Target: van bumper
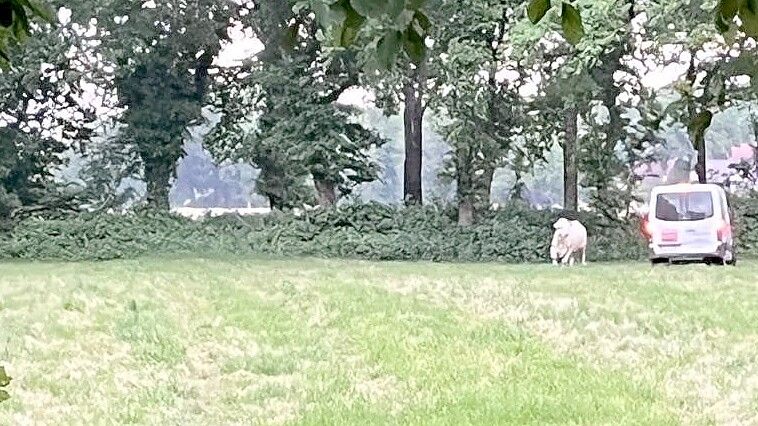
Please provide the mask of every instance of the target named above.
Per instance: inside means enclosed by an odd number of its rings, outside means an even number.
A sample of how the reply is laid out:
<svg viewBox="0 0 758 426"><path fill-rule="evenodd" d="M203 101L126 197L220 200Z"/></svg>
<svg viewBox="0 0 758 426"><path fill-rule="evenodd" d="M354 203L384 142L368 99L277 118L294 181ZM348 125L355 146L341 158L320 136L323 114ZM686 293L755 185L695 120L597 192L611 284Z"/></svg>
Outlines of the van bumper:
<svg viewBox="0 0 758 426"><path fill-rule="evenodd" d="M649 249L649 260L678 261L701 261L707 259L717 258L726 260L729 249L727 243L721 243L705 250L687 251L685 247L663 247L650 244Z"/></svg>

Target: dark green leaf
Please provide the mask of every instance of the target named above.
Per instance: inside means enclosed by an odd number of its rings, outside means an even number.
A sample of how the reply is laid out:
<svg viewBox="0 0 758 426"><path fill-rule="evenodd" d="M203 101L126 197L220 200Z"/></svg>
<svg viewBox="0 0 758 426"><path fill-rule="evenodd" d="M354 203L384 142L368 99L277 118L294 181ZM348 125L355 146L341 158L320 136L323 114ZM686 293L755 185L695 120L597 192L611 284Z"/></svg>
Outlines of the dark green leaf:
<svg viewBox="0 0 758 426"><path fill-rule="evenodd" d="M0 26L7 28L13 24L13 8L10 2L0 2Z"/></svg>
<svg viewBox="0 0 758 426"><path fill-rule="evenodd" d="M404 10L396 16L392 24L392 28L403 31L407 28L413 23L415 12L410 10Z"/></svg>
<svg viewBox="0 0 758 426"><path fill-rule="evenodd" d="M366 17L375 18L380 18L386 11L388 5L384 1L370 0L350 0L350 4L355 11L362 16Z"/></svg>
<svg viewBox="0 0 758 426"><path fill-rule="evenodd" d="M19 4L13 4L13 22L12 27L13 33L17 40L22 41L25 39L29 32L29 25L27 13L23 6Z"/></svg>
<svg viewBox="0 0 758 426"><path fill-rule="evenodd" d="M414 28L410 27L404 33L403 41L405 50L411 60L415 64L420 64L425 59L426 49L424 38L420 35L418 33Z"/></svg>
<svg viewBox="0 0 758 426"><path fill-rule="evenodd" d="M730 28L730 24L726 23L722 15L718 13L716 13L714 17L714 22L717 29L721 34L728 32Z"/></svg>
<svg viewBox="0 0 758 426"><path fill-rule="evenodd" d="M562 26L565 38L570 43L574 45L578 44L584 36L584 30L581 16L578 10L571 4L563 2L561 16Z"/></svg>
<svg viewBox="0 0 758 426"><path fill-rule="evenodd" d="M420 11L416 11L414 17L414 19L420 26L425 32L428 32L431 27L431 23L427 16L422 12Z"/></svg>
<svg viewBox="0 0 758 426"><path fill-rule="evenodd" d="M744 0L720 0L717 9L717 15L721 15L726 22L731 23L732 19L736 16L741 4Z"/></svg>
<svg viewBox="0 0 758 426"><path fill-rule="evenodd" d="M348 0L339 0L331 5L328 9L329 11L327 15L330 18L326 21L327 25L338 21L341 25L347 17L347 8L351 7Z"/></svg>
<svg viewBox="0 0 758 426"><path fill-rule="evenodd" d="M346 7L346 18L342 27L342 31L340 37L340 44L344 47L351 45L357 36L366 18L359 13L348 3Z"/></svg>
<svg viewBox="0 0 758 426"><path fill-rule="evenodd" d="M390 18L394 19L404 11L405 7L405 0L388 0L389 2L386 8L386 13Z"/></svg>
<svg viewBox="0 0 758 426"><path fill-rule="evenodd" d="M33 15L37 16L49 23L55 23L55 15L52 9L47 5L37 0L20 0L20 2L27 7L32 11Z"/></svg>
<svg viewBox="0 0 758 426"><path fill-rule="evenodd" d="M282 47L287 50L293 50L297 42L298 33L300 28L298 24L294 24L287 27L284 31L282 39Z"/></svg>
<svg viewBox="0 0 758 426"><path fill-rule="evenodd" d="M4 367L0 366L0 387L5 387L9 385L11 380L12 379L8 376Z"/></svg>
<svg viewBox="0 0 758 426"><path fill-rule="evenodd" d="M1 403L9 399L10 399L10 395L5 391L4 390L0 390L0 403Z"/></svg>
<svg viewBox="0 0 758 426"><path fill-rule="evenodd" d="M342 29L340 39L340 45L343 47L347 47L351 45L357 36L360 29L359 27L355 27L344 26Z"/></svg>
<svg viewBox="0 0 758 426"><path fill-rule="evenodd" d="M312 7L320 26L324 28L328 28L336 24L340 24L344 21L346 14L344 9L340 3L335 4L328 6L317 1Z"/></svg>
<svg viewBox="0 0 758 426"><path fill-rule="evenodd" d="M544 17L551 6L551 0L531 0L527 8L527 15L530 21L535 24L539 23Z"/></svg>
<svg viewBox="0 0 758 426"><path fill-rule="evenodd" d="M754 11L758 8L758 0L747 0L740 9L739 16L742 22L741 30L745 32L747 36L758 37L758 11Z"/></svg>
<svg viewBox="0 0 758 426"><path fill-rule="evenodd" d="M743 52L740 56L724 66L726 74L730 76L751 75L758 70L758 57L748 52Z"/></svg>
<svg viewBox="0 0 758 426"><path fill-rule="evenodd" d="M711 124L713 116L713 113L707 110L705 110L695 115L690 122L689 126L689 130L691 135L699 134L707 129Z"/></svg>
<svg viewBox="0 0 758 426"><path fill-rule="evenodd" d="M426 4L427 0L405 0L405 8L411 10L418 10L420 9Z"/></svg>
<svg viewBox="0 0 758 426"><path fill-rule="evenodd" d="M398 31L390 31L380 39L377 45L377 54L380 65L389 70L394 64L396 58L401 48L402 38L402 33Z"/></svg>

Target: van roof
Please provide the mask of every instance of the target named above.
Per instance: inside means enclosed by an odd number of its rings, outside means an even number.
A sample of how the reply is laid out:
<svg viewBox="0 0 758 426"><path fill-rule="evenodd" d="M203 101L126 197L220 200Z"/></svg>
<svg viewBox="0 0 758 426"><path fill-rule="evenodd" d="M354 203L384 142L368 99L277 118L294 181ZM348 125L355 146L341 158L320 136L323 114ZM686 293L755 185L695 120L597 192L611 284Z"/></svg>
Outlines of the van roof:
<svg viewBox="0 0 758 426"><path fill-rule="evenodd" d="M723 191L723 189L720 185L714 184L686 183L681 184L660 185L653 188L651 192L658 193L685 192L718 191Z"/></svg>

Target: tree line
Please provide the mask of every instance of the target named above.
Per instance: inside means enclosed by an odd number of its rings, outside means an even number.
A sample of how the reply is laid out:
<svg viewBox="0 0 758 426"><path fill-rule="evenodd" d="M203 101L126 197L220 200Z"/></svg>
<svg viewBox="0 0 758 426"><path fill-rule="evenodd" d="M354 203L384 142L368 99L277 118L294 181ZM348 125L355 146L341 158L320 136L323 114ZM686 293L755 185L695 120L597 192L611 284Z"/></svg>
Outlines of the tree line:
<svg viewBox="0 0 758 426"><path fill-rule="evenodd" d="M404 124L403 200L408 204L422 204L423 130L433 110L433 125L451 148L440 173L455 182L459 224L470 225L489 207L494 173L503 167L516 173L513 197L519 199L522 179L555 148L563 152L565 209L577 210L579 187L590 189L592 206L615 218L634 201L638 166L660 156L663 144L662 126L685 127L696 153L695 169L701 182L708 180L706 137L715 114L730 108L745 109L758 139L758 64L756 58L758 3L754 0L577 0L566 2L543 0L319 0L291 1L173 0L84 0L39 2L11 0L0 3L2 54L0 117L0 216L6 223L34 213L107 209L125 205L131 194L123 190L125 179L140 179L147 185L146 204L167 210L169 189L189 130L208 121L210 114L221 117L202 142L218 163L246 163L260 170L255 189L279 210L314 203L329 207L363 183L376 180L381 170L372 153L387 141L355 108L340 101L355 88L366 89L386 114L400 114ZM221 63L222 52L241 38L258 41L261 51L230 63ZM74 181L61 182L54 174L74 155L83 156L86 165ZM671 81L653 85L651 74L673 68ZM754 177L754 163L738 171Z"/></svg>

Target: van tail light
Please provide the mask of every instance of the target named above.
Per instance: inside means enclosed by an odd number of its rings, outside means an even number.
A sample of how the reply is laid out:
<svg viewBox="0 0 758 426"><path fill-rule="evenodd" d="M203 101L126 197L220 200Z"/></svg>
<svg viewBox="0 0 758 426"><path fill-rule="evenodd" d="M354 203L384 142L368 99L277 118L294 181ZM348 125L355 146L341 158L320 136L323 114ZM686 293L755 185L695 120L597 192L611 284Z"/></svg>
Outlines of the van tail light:
<svg viewBox="0 0 758 426"><path fill-rule="evenodd" d="M643 235L646 239L651 240L653 232L652 233L651 225L649 221L649 217L648 214L646 214L642 216L641 225L641 231Z"/></svg>
<svg viewBox="0 0 758 426"><path fill-rule="evenodd" d="M724 241L732 236L732 230L730 224L725 221L722 221L717 231L717 239L722 242L724 242Z"/></svg>

